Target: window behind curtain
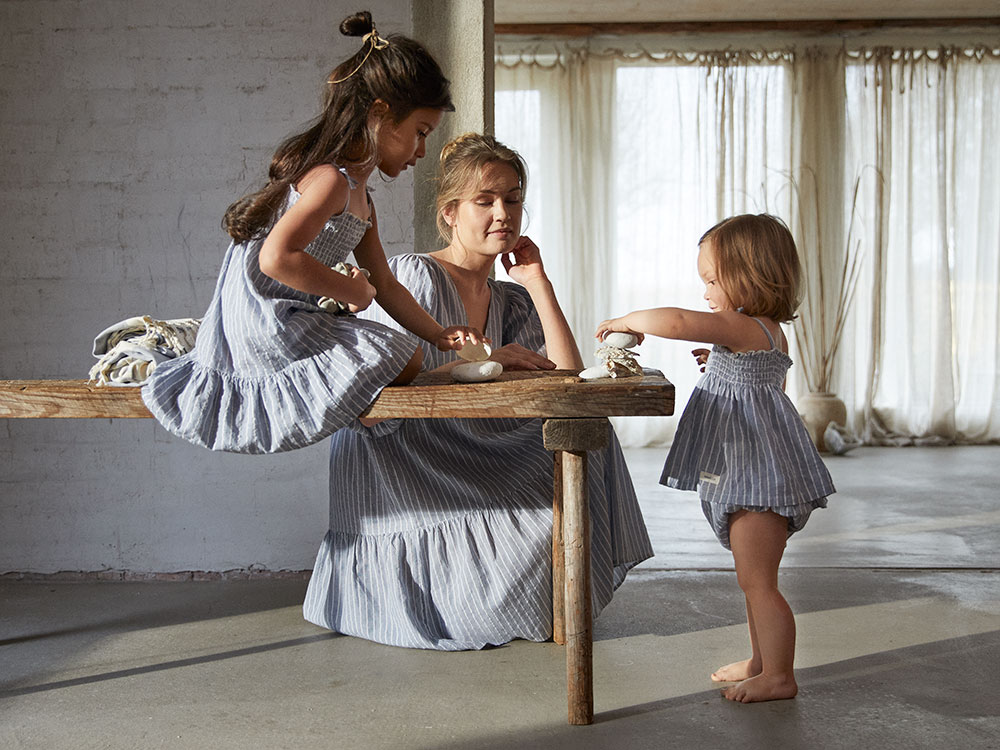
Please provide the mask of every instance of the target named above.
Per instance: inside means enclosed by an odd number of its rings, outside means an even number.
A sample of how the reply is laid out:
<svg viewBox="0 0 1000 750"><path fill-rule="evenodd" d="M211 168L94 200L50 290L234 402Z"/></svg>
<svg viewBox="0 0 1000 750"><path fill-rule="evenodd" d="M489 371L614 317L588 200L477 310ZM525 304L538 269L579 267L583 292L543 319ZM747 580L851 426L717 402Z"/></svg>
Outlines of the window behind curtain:
<svg viewBox="0 0 1000 750"><path fill-rule="evenodd" d="M795 193L812 178L792 159L819 156L819 180L826 180L821 208L836 233L849 231L854 180L863 176L852 236L862 239L862 275L834 373L834 390L846 401L852 426L873 442L1000 441L1000 96L1000 50L980 47L893 51L890 47L852 52L838 45L770 53L630 53L569 49L556 64L526 65L524 54L509 69L497 68L497 135L527 156L533 179L528 198L532 227L587 364L593 363L593 324L635 308L674 305L705 309L695 263L697 238L720 218L737 213L767 211L785 218L802 245L811 227L800 225ZM662 369L675 384L680 412L698 376L687 343L648 339L639 349L641 365ZM663 444L671 438L675 419L617 420L616 426L625 445ZM609 188L594 199L574 160L605 164ZM836 274L845 243L837 238L822 250L827 281ZM844 106L817 107L817 75ZM793 400L803 386L798 365L788 381ZM612 108L612 127L593 114L600 105ZM803 221L810 224L812 195L805 194ZM530 93L531 105L517 103L515 89ZM589 231L568 242L570 229L582 226ZM814 134L812 151L797 151Z"/></svg>
<svg viewBox="0 0 1000 750"><path fill-rule="evenodd" d="M785 65L764 64L733 68L726 66L623 66L616 72L616 122L613 158L615 173L615 207L614 286L615 314L646 307L677 306L708 312L696 264L698 239L714 224L731 214L774 211L788 221L787 210L790 139L786 102L790 76ZM696 344L649 337L640 348L640 362L666 372L677 388L677 403L682 406L700 374L690 353Z"/></svg>
<svg viewBox="0 0 1000 750"><path fill-rule="evenodd" d="M892 441L983 441L1000 437L1000 373L997 366L1000 299L1000 109L1000 59L986 55L980 59L962 48L925 51L901 50L892 54L848 56L845 67L849 140L845 161L856 169L879 165L885 181L883 274L872 278L871 255L879 240L873 234L879 201L871 181L862 195L862 235L869 250L867 274L859 289L852 343L854 365L845 376L845 389L853 387L853 402L864 403L866 391L871 388L869 426L874 438ZM881 346L872 370L872 331L881 306Z"/></svg>
<svg viewBox="0 0 1000 750"><path fill-rule="evenodd" d="M624 62L613 69L613 135L608 142L598 139L573 151L595 151L579 158L609 159L611 166L610 204L589 205L586 186L568 185L551 154L541 150L545 128L568 132L566 105L553 101L562 96L562 86L547 79L559 71L536 70L542 83L536 88L504 91L499 82L496 97L496 137L520 151L529 163L530 177L527 201L531 222L526 232L536 239L565 309L568 299L584 295L608 301L588 317L568 315L586 364L594 364L594 325L602 319L644 307L680 306L707 311L696 264L698 239L719 220L735 213L773 211L788 218L790 141L787 102L790 79L787 61L751 60L749 65L728 65L724 59L706 67L694 65L646 65ZM607 256L589 282L589 288L566 286L567 265L581 262L579 246L565 244L565 233L546 218L573 215L561 202L575 203L580 214L613 225L611 246L594 248ZM700 373L690 352L696 345L650 337L637 349L640 364L664 371L677 388L678 415ZM617 429L626 445L661 444L671 438L677 417L615 420ZM497 278L507 278L498 264Z"/></svg>

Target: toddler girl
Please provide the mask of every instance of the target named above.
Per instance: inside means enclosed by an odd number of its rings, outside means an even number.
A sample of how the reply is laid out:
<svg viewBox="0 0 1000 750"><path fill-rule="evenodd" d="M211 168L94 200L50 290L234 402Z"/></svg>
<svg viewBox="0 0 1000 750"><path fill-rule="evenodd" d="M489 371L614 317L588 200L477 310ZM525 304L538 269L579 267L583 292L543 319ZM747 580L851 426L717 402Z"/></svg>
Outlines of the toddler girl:
<svg viewBox="0 0 1000 750"><path fill-rule="evenodd" d="M732 551L739 583L745 595L752 652L749 659L724 666L711 675L714 681L739 683L722 691L727 698L742 703L795 697L798 689L793 672L795 625L791 610L778 589L778 568L788 536L803 527L813 509L826 506L826 497L836 490L797 412L783 390L785 375L791 363L780 324L792 320L800 299L800 266L793 238L782 221L768 215L743 215L724 220L705 233L699 242L698 267L711 313L675 308L643 309L598 325L597 339L612 331L643 334L715 344L711 352L696 348L693 353L705 371L682 414L660 481L674 488L698 491L704 512L721 544Z"/></svg>

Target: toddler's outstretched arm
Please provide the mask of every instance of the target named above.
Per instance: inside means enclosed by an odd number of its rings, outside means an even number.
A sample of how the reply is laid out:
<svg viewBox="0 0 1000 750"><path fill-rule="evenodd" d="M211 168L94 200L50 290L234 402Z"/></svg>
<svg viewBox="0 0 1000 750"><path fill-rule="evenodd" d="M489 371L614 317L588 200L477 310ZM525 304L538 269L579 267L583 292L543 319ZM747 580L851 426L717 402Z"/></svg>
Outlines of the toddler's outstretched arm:
<svg viewBox="0 0 1000 750"><path fill-rule="evenodd" d="M761 335L759 327L750 317L734 311L705 312L673 307L664 307L631 312L624 316L603 321L597 328L595 338L602 340L607 333L616 331L636 334L640 341L645 334L666 338L724 345L734 350L744 349L748 342L754 342Z"/></svg>

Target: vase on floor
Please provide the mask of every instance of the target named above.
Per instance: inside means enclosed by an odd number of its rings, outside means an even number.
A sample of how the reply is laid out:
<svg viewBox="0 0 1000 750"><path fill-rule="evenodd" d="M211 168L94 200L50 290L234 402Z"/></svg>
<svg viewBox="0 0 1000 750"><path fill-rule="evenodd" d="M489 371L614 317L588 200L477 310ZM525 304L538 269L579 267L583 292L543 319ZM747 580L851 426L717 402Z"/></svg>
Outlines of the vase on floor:
<svg viewBox="0 0 1000 750"><path fill-rule="evenodd" d="M835 422L840 425L846 425L846 407L843 401L834 394L827 392L809 392L800 397L798 401L798 408L811 439L820 452L828 451L824 438L824 431L831 422Z"/></svg>

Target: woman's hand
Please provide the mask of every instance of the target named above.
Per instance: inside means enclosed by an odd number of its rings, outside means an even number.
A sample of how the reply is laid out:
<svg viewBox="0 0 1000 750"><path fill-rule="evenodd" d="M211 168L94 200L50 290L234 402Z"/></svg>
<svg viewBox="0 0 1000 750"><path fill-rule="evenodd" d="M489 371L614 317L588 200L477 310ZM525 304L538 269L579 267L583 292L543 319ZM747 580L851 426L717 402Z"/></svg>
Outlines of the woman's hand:
<svg viewBox="0 0 1000 750"><path fill-rule="evenodd" d="M511 343L493 351L488 359L499 362L506 370L550 370L556 368L556 364L543 356L516 343Z"/></svg>
<svg viewBox="0 0 1000 750"><path fill-rule="evenodd" d="M628 333L634 335L637 339L637 345L642 343L645 337L643 333L632 329L624 322L626 318L615 318L606 320L599 324L595 333L595 338L602 342L607 333L616 332Z"/></svg>
<svg viewBox="0 0 1000 750"><path fill-rule="evenodd" d="M700 367L700 372L705 372L705 366L710 352L708 349L699 348L692 350L692 354L695 358L697 363Z"/></svg>
<svg viewBox="0 0 1000 750"><path fill-rule="evenodd" d="M504 253L500 255L501 262L508 275L515 281L526 287L534 281L547 279L543 266L539 249L529 237L521 236L509 253Z"/></svg>
<svg viewBox="0 0 1000 750"><path fill-rule="evenodd" d="M440 351L456 350L460 349L468 342L475 344L483 341L490 342L478 329L465 326L452 326L447 328L443 328L432 342Z"/></svg>
<svg viewBox="0 0 1000 750"><path fill-rule="evenodd" d="M370 305L376 295L376 289L368 280L367 276L361 268L353 267L350 271L349 276L352 282L352 286L358 291L351 298L356 301L346 300L349 312L354 313L367 309Z"/></svg>

